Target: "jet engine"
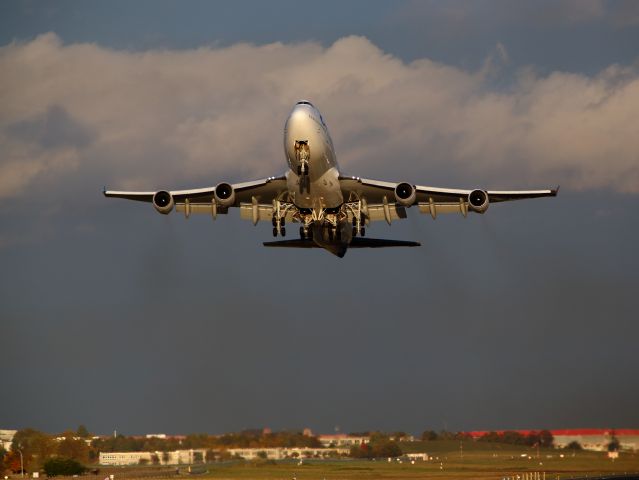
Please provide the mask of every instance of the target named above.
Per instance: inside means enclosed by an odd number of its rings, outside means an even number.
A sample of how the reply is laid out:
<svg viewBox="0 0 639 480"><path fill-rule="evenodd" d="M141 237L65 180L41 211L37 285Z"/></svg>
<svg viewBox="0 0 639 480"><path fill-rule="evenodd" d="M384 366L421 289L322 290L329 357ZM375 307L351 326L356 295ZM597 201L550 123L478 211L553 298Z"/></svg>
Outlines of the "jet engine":
<svg viewBox="0 0 639 480"><path fill-rule="evenodd" d="M482 190L476 189L471 192L468 196L468 201L470 208L474 211L478 213L484 213L488 209L489 205L489 201L488 194Z"/></svg>
<svg viewBox="0 0 639 480"><path fill-rule="evenodd" d="M225 183L221 183L216 186L214 196L217 204L224 207L228 207L233 205L235 201L235 193L233 188L231 184Z"/></svg>
<svg viewBox="0 0 639 480"><path fill-rule="evenodd" d="M171 194L167 191L157 191L153 196L152 202L154 207L159 213L164 214L169 214L172 210L174 206L174 200Z"/></svg>
<svg viewBox="0 0 639 480"><path fill-rule="evenodd" d="M395 189L395 195L397 203L403 206L410 206L415 203L416 197L416 192L415 188L411 185L405 182L398 184Z"/></svg>

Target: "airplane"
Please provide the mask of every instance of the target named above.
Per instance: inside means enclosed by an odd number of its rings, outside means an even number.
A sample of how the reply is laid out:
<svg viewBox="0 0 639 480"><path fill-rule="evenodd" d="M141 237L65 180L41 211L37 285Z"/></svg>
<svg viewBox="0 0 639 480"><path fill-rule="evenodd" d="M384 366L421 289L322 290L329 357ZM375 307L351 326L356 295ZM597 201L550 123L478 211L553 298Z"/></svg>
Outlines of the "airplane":
<svg viewBox="0 0 639 480"><path fill-rule="evenodd" d="M470 212L484 214L491 203L523 199L556 196L559 189L507 191L477 189L453 189L416 185L406 182L397 183L342 175L338 165L334 146L326 124L318 109L308 100L299 100L286 120L284 131L284 153L289 167L283 175L234 184L222 182L214 186L185 190L132 191L114 191L103 189L104 196L150 202L159 213L167 215L174 209L188 217L192 214L205 213L216 219L219 214L227 214L230 208L239 208L241 218L249 220L255 225L261 221L271 221L274 236L286 237L286 222L299 223L299 238L262 243L266 247L322 248L341 258L349 248L409 247L420 246L418 242L410 241L377 239L365 237L366 226L376 221L386 221L389 225L395 220L406 218L406 208L417 205L420 213L430 214L434 218L443 213L458 213L465 217Z"/></svg>

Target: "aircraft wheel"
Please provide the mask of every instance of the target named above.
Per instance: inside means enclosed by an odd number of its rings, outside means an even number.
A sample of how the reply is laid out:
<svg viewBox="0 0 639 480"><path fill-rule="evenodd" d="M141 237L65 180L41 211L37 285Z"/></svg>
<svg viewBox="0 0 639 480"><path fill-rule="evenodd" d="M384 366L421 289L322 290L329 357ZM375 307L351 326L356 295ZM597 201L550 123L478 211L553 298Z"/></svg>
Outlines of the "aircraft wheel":
<svg viewBox="0 0 639 480"><path fill-rule="evenodd" d="M354 226L352 229L352 235L353 237L357 236L357 228Z"/></svg>
<svg viewBox="0 0 639 480"><path fill-rule="evenodd" d="M285 219L283 216L280 220L280 226L283 227L285 226Z"/></svg>
<svg viewBox="0 0 639 480"><path fill-rule="evenodd" d="M365 228L363 227L362 226L360 230L360 234L363 238L365 235Z"/></svg>
<svg viewBox="0 0 639 480"><path fill-rule="evenodd" d="M286 230L283 226L280 230L281 235L283 238L286 234Z"/></svg>
<svg viewBox="0 0 639 480"><path fill-rule="evenodd" d="M272 231L274 237L277 237L278 232L276 227L274 227Z"/></svg>
<svg viewBox="0 0 639 480"><path fill-rule="evenodd" d="M306 239L306 236L304 231L304 227L299 226L299 233L300 237L302 240Z"/></svg>
<svg viewBox="0 0 639 480"><path fill-rule="evenodd" d="M273 216L272 219L272 226L275 227L277 226L277 221L275 216Z"/></svg>

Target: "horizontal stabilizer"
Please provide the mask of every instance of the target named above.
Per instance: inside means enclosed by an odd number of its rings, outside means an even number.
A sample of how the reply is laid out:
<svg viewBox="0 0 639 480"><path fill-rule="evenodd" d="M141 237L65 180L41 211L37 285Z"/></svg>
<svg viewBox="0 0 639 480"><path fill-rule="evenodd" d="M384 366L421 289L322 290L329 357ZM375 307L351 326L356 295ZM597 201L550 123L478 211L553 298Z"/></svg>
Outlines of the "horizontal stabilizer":
<svg viewBox="0 0 639 480"><path fill-rule="evenodd" d="M354 237L348 248L372 248L395 247L414 247L421 246L420 242L397 240L379 239L371 238Z"/></svg>
<svg viewBox="0 0 639 480"><path fill-rule="evenodd" d="M351 248L373 248L396 247L412 247L421 246L421 243L410 241L395 240L368 238L354 237L348 247ZM267 247L301 248L322 248L311 240L294 239L292 240L287 240L264 242L263 245Z"/></svg>

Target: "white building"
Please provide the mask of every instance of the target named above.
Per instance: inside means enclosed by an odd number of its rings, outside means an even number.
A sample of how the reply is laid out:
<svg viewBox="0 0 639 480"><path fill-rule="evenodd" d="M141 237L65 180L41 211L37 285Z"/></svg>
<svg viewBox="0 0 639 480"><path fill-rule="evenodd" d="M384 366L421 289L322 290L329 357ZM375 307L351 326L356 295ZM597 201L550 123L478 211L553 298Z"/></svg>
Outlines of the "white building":
<svg viewBox="0 0 639 480"><path fill-rule="evenodd" d="M17 430L0 429L0 445L4 450L9 451L11 450L11 445L13 438L17 432Z"/></svg>
<svg viewBox="0 0 639 480"><path fill-rule="evenodd" d="M370 437L366 436L352 436L344 434L331 434L327 435L319 435L318 438L319 442L325 447L348 447L357 446L363 444L368 444L370 441Z"/></svg>
<svg viewBox="0 0 639 480"><path fill-rule="evenodd" d="M639 450L639 430L635 429L619 429L615 430L609 429L566 429L562 430L551 430L554 437L554 443L557 448L564 448L572 442L577 442L585 449L590 450L605 451L614 436L619 442L622 450Z"/></svg>
<svg viewBox="0 0 639 480"><path fill-rule="evenodd" d="M172 465L202 463L206 458L207 449L190 449L188 450L180 450L164 452L160 451L152 452L100 452L99 457L99 461L100 465L118 466L131 465L136 465L142 463L146 463L150 464L157 463L161 465Z"/></svg>
<svg viewBox="0 0 639 480"><path fill-rule="evenodd" d="M404 455L411 460L415 460L428 461L429 457L427 453L409 453Z"/></svg>
<svg viewBox="0 0 639 480"><path fill-rule="evenodd" d="M346 448L239 448L235 449L228 449L227 452L232 455L240 457L246 460L254 460L262 458L273 460L279 460L289 458L323 458L344 455L348 455L350 449Z"/></svg>

